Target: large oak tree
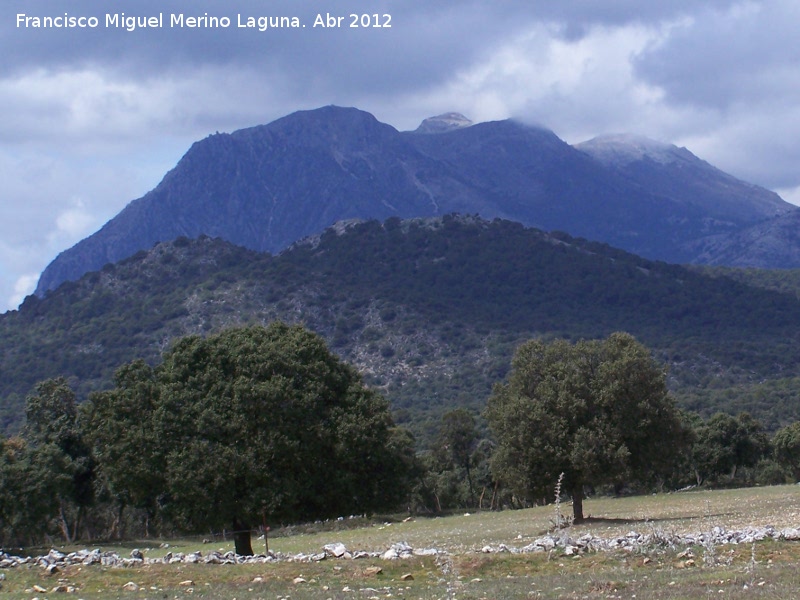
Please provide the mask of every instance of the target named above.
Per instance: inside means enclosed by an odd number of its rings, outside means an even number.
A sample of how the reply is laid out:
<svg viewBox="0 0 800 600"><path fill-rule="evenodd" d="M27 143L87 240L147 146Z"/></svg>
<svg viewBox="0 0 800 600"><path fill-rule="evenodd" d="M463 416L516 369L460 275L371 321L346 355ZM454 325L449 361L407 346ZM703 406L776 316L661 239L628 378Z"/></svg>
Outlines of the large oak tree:
<svg viewBox="0 0 800 600"><path fill-rule="evenodd" d="M670 470L682 437L678 414L667 392L664 369L654 361L647 349L627 333L614 333L605 340L582 341L572 344L564 340L548 342L533 340L518 347L507 382L495 386L487 406L486 417L498 443L492 462L493 473L519 497L533 501L551 496L560 475L564 474L563 487L572 497L575 523L583 520L584 486L651 479Z"/></svg>
<svg viewBox="0 0 800 600"><path fill-rule="evenodd" d="M185 530L233 529L238 554L252 554L250 530L267 519L273 523L370 511L402 502L406 447L394 431L387 401L364 386L358 372L330 352L321 338L302 327L277 324L230 329L208 337L191 336L178 341L152 372L140 364L121 372L115 390L94 396L90 401L96 418L89 420L98 431L95 438L118 448L104 450L117 493L146 504L157 498L160 509ZM147 469L154 469L150 481L164 489L146 491ZM134 474L133 489L124 490L126 474Z"/></svg>

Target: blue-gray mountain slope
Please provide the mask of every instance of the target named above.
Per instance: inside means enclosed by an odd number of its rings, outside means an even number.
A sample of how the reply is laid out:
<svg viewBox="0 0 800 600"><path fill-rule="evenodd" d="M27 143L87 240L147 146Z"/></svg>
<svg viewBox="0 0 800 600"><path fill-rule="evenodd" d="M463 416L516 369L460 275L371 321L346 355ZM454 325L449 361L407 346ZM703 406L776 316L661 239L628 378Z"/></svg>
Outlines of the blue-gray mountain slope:
<svg viewBox="0 0 800 600"><path fill-rule="evenodd" d="M277 252L301 238L321 231L337 221L355 218L376 219L438 216L455 212L505 218L547 230L562 230L574 235L602 241L646 257L675 262L697 261L699 241L711 236L724 236L795 210L772 192L736 180L687 153L681 170L667 164L643 162L633 174L593 154L590 147L573 148L548 130L510 120L468 126L468 121L451 117L444 127L429 126L416 132L400 132L358 109L330 107L298 112L265 125L209 137L195 144L154 190L134 201L97 232L62 253L44 270L35 293L40 296L67 281L125 258L160 241L206 234L255 250Z"/></svg>

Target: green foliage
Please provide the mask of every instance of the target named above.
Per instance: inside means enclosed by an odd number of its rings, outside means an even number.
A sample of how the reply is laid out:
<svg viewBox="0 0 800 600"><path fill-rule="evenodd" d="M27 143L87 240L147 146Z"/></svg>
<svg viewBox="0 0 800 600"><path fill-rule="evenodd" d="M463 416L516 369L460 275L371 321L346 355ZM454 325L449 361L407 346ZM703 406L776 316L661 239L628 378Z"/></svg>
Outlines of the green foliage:
<svg viewBox="0 0 800 600"><path fill-rule="evenodd" d="M79 426L75 394L63 378L40 382L36 387L36 393L26 399L26 425L22 433L28 444L29 463L32 468L30 475L47 488L39 496L49 498L51 505L47 518L55 518L65 541L72 542L77 536L87 509L94 501L95 463Z"/></svg>
<svg viewBox="0 0 800 600"><path fill-rule="evenodd" d="M788 294L800 298L800 269L765 269L733 267L694 265L690 267L694 271L716 277L724 277L750 286Z"/></svg>
<svg viewBox="0 0 800 600"><path fill-rule="evenodd" d="M800 481L800 422L796 422L779 430L773 437L772 442L777 462L791 474L795 481Z"/></svg>
<svg viewBox="0 0 800 600"><path fill-rule="evenodd" d="M45 455L35 453L22 438L15 437L7 439L0 438L0 546L22 545L41 540L48 534L50 521L57 512L58 503L53 493L53 488L59 488L64 479L45 464Z"/></svg>
<svg viewBox="0 0 800 600"><path fill-rule="evenodd" d="M81 424L86 437L92 448L93 455L100 465L107 491L116 503L121 514L127 506L143 509L150 518L156 518L158 510L158 498L165 488L162 441L152 422L154 411L159 404L161 391L153 369L142 360L137 360L118 369L115 375L115 386L112 390L93 393L88 401L81 406ZM116 535L124 537L124 531L118 530ZM120 517L120 527L123 521Z"/></svg>
<svg viewBox="0 0 800 600"><path fill-rule="evenodd" d="M26 401L26 416L25 437L36 444L55 444L67 450L76 443L79 435L76 424L77 408L75 394L63 377L40 382L36 386L36 394L29 396Z"/></svg>
<svg viewBox="0 0 800 600"><path fill-rule="evenodd" d="M459 408L444 413L438 423L437 432L430 452L425 454L423 458L425 466L425 481L420 490L420 503L429 510L440 511L452 508L471 508L479 506L477 487L485 483L483 477L475 477L485 475L485 465L488 457L477 450L481 440L475 417L468 409Z"/></svg>
<svg viewBox="0 0 800 600"><path fill-rule="evenodd" d="M717 413L697 427L694 432L694 442L692 448L692 461L698 484L708 481L715 482L736 480L738 469L744 467L754 467L771 453L770 441L761 424L745 412L735 417L722 413Z"/></svg>
<svg viewBox="0 0 800 600"><path fill-rule="evenodd" d="M441 425L437 442L437 448L447 462L465 469L469 470L472 454L478 442L479 436L474 417L467 409L457 408L446 413L442 416Z"/></svg>
<svg viewBox="0 0 800 600"><path fill-rule="evenodd" d="M154 370L139 360L118 371L116 389L91 396L85 414L97 454L112 491L120 502L163 513L185 531L231 528L246 535L237 537L237 551L249 554L249 530L267 519L274 522L328 517L389 507L404 497L403 483L407 481L409 441L394 430L386 401L364 386L356 371L331 353L321 338L300 326L290 326L276 322L267 327L232 328L206 338L191 336L178 341Z"/></svg>
<svg viewBox="0 0 800 600"><path fill-rule="evenodd" d="M667 393L664 370L652 358L648 350L628 334L616 333L601 341L580 341L574 344L561 339L548 343L536 339L521 345L514 356L512 372L506 383L496 385L487 405L486 418L497 440L497 447L492 460L492 472L519 497L532 501L549 497L560 474L564 473L564 486L572 496L575 521L583 520L582 503L584 486L635 480L646 481L670 471L676 459L682 436L679 417Z"/></svg>
<svg viewBox="0 0 800 600"><path fill-rule="evenodd" d="M772 459L762 459L755 465L753 479L757 485L780 485L787 483L787 470L779 463Z"/></svg>

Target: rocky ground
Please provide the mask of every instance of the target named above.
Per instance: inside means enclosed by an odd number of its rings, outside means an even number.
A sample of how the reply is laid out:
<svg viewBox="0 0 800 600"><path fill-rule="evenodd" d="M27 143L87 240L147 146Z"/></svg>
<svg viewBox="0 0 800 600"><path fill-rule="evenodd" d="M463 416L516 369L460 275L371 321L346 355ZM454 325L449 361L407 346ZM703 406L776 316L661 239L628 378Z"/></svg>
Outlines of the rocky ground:
<svg viewBox="0 0 800 600"><path fill-rule="evenodd" d="M65 553L53 549L46 555L23 557L0 552L0 570L26 565L37 565L52 574L73 565L100 565L108 567L130 568L150 564L260 564L278 561L301 562L316 562L324 560L355 560L365 558L379 558L385 560L393 560L418 556L434 556L449 553L436 548L414 548L406 542L397 542L383 552L371 552L349 549L342 543L327 544L316 554L295 554L273 553L244 556L233 553L216 551L184 553L168 553L160 558L149 558L140 550L134 549L127 558L111 551L87 550ZM525 553L552 552L568 556L587 552L610 551L646 552L650 550L666 548L675 549L696 546L722 546L734 544L749 544L767 539L793 541L800 541L800 528L751 527L735 531L728 531L720 527L715 527L709 531L683 534L669 533L656 529L646 533L631 532L623 536L604 538L587 533L575 538L567 528L544 536L523 547L516 547L504 544L483 546L479 553Z"/></svg>

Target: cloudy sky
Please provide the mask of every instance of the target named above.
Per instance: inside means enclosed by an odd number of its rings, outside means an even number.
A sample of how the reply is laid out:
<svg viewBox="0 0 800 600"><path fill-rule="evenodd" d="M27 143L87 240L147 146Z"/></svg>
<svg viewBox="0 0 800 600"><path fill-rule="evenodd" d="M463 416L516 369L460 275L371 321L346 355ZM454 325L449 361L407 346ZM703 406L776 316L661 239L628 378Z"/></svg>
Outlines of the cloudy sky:
<svg viewBox="0 0 800 600"><path fill-rule="evenodd" d="M130 201L154 187L194 141L215 133L266 123L291 112L331 104L359 107L401 130L414 129L424 117L456 110L479 122L514 117L546 126L571 144L611 132L635 132L686 147L705 160L741 178L777 191L786 199L800 204L800 5L797 1L673 0L653 3L639 0L497 0L493 2L439 0L4 0L0 6L0 269L0 310L14 309L34 288L40 272L57 254L98 229ZM49 29L25 27L25 17L65 16L98 18L98 27ZM170 15L229 17L229 28L169 28ZM108 13L139 17L164 15L164 27L128 29L105 25ZM296 16L304 28L259 30L237 26L259 16ZM349 28L351 13L391 15L390 28ZM345 17L340 28L312 27L317 14Z"/></svg>

